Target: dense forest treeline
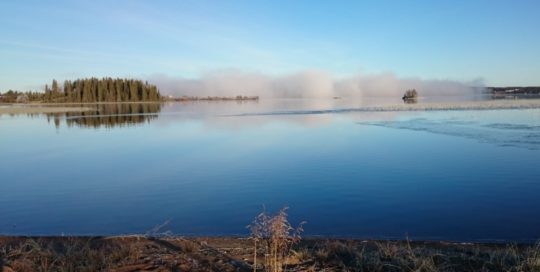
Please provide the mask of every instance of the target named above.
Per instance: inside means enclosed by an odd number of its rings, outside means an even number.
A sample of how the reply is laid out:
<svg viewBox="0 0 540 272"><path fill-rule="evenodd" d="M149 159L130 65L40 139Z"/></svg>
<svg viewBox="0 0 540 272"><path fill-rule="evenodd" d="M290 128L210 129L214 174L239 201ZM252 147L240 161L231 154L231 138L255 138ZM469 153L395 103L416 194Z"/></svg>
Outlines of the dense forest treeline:
<svg viewBox="0 0 540 272"><path fill-rule="evenodd" d="M0 102L8 103L38 101L41 102L66 103L110 102L130 102L157 101L161 100L161 96L157 87L141 80L114 78L86 78L72 81L68 80L64 81L62 87L54 78L51 85L45 85L45 92L34 92L30 91L26 92L9 91L0 95Z"/></svg>

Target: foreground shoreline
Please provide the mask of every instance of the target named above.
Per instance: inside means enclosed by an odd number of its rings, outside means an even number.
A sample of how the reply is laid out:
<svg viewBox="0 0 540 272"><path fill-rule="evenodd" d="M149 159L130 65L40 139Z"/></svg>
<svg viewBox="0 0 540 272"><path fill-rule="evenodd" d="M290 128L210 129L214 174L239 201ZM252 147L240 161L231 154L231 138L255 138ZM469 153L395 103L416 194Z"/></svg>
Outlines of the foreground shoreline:
<svg viewBox="0 0 540 272"><path fill-rule="evenodd" d="M138 235L131 236L91 237L28 237L0 236L0 266L6 271L37 271L45 267L53 271L242 271L253 271L253 241L245 237L153 237ZM457 243L432 241L331 239L323 238L305 238L292 248L286 262L287 271L539 271L540 267L540 245L521 244L473 243ZM259 261L265 258L259 250ZM259 263L257 271L264 271Z"/></svg>

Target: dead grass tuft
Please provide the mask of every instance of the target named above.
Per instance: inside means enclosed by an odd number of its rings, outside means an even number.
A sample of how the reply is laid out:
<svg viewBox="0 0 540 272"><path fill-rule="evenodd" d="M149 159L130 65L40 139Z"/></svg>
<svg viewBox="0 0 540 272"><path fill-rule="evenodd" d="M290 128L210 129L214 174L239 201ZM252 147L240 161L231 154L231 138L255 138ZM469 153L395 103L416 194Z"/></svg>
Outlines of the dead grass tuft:
<svg viewBox="0 0 540 272"><path fill-rule="evenodd" d="M305 222L301 223L294 229L288 220L287 207L283 207L276 215L269 215L264 211L258 215L248 227L251 232L251 237L254 243L253 256L253 268L255 272L258 269L257 256L262 254L264 258L262 266L266 272L282 272L284 267L287 263L287 259L290 255L292 246L300 241L300 235L303 231L303 226Z"/></svg>

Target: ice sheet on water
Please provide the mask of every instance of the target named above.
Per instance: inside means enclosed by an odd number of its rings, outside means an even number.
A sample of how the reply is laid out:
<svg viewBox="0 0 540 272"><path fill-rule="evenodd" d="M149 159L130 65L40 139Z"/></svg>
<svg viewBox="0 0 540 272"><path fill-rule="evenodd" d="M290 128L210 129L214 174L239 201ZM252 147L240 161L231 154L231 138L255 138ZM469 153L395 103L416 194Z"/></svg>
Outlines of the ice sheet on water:
<svg viewBox="0 0 540 272"><path fill-rule="evenodd" d="M504 130L515 130L534 131L540 131L540 126L530 125L518 124L498 123L493 123L484 125L485 127L490 128Z"/></svg>
<svg viewBox="0 0 540 272"><path fill-rule="evenodd" d="M540 150L540 126L525 124L499 123L489 123L485 124L478 122L467 120L455 120L451 119L435 120L424 118L414 118L414 119L390 121L362 122L358 124L366 125L423 132L464 138L476 140L480 142L498 145L499 146L508 146L536 150Z"/></svg>

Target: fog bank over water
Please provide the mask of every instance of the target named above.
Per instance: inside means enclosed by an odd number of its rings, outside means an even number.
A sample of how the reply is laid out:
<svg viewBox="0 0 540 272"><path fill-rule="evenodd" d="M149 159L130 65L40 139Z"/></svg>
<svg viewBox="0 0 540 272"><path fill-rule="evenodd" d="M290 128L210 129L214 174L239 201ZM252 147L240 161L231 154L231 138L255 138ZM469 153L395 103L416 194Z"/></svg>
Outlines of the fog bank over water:
<svg viewBox="0 0 540 272"><path fill-rule="evenodd" d="M406 89L416 88L422 96L465 96L479 94L484 90L482 80L477 80L469 82L462 82L450 80L425 80L417 78L400 78L392 73L370 74L361 74L345 77L336 77L327 72L318 70L309 70L282 76L271 76L253 72L246 72L235 70L224 70L226 71L213 72L205 74L199 79L192 79L162 75L154 75L147 77L148 81L158 86L163 94L177 96L234 96L238 95L259 96L263 98L308 98L351 97L357 98L378 96L379 97L400 97Z"/></svg>

